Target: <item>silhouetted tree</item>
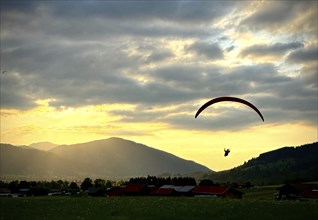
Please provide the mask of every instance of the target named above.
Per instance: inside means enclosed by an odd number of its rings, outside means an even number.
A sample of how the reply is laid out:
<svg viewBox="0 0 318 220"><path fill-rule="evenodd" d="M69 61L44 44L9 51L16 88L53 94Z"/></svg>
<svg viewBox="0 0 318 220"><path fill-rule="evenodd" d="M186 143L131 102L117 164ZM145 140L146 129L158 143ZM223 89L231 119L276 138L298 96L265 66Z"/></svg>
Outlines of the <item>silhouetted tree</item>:
<svg viewBox="0 0 318 220"><path fill-rule="evenodd" d="M214 184L214 182L212 180L208 179L204 179L200 181L199 185L202 186L213 186Z"/></svg>
<svg viewBox="0 0 318 220"><path fill-rule="evenodd" d="M0 187L6 187L4 188L8 187L9 183L8 185L8 182L5 182L1 180L0 181Z"/></svg>
<svg viewBox="0 0 318 220"><path fill-rule="evenodd" d="M174 177L172 180L172 184L178 186L183 186L187 185L191 186L191 185L195 186L196 184L196 182L194 178L190 177Z"/></svg>
<svg viewBox="0 0 318 220"><path fill-rule="evenodd" d="M105 187L108 188L114 187L113 186L113 185L111 181L109 180L107 180L106 183Z"/></svg>
<svg viewBox="0 0 318 220"><path fill-rule="evenodd" d="M8 188L9 188L11 192L17 192L19 189L18 184L19 186L19 182L17 180L15 181L11 181L8 186Z"/></svg>
<svg viewBox="0 0 318 220"><path fill-rule="evenodd" d="M81 189L85 191L85 190L89 190L87 189L93 186L93 183L92 178L91 180L88 176L87 178L85 178L81 185Z"/></svg>
<svg viewBox="0 0 318 220"><path fill-rule="evenodd" d="M94 186L97 187L105 188L106 186L106 181L102 179L96 179L94 182Z"/></svg>
<svg viewBox="0 0 318 220"><path fill-rule="evenodd" d="M70 189L66 190L72 194L75 194L80 191L80 189L77 184L76 182L71 182L69 186L69 188Z"/></svg>
<svg viewBox="0 0 318 220"><path fill-rule="evenodd" d="M59 188L60 189L64 189L68 187L69 183L68 181L59 180L56 182Z"/></svg>
<svg viewBox="0 0 318 220"><path fill-rule="evenodd" d="M78 189L76 188L80 189L79 188L76 182L71 182L69 186L69 188L74 189Z"/></svg>
<svg viewBox="0 0 318 220"><path fill-rule="evenodd" d="M25 181L20 181L18 185L19 190L20 189L25 188L29 188L30 186L29 182L24 180Z"/></svg>

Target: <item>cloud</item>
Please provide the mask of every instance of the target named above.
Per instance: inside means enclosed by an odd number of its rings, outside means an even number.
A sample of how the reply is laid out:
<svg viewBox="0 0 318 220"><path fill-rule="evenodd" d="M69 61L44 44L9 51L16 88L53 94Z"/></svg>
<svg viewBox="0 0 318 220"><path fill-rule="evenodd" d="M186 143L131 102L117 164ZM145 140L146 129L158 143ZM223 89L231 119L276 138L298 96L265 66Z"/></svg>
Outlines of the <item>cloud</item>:
<svg viewBox="0 0 318 220"><path fill-rule="evenodd" d="M85 16L93 16L98 18L120 20L126 20L145 21L155 19L159 19L165 21L183 22L192 24L197 22L210 21L222 16L227 12L236 4L232 2L208 2L186 1L168 1L163 3L159 1L148 1L140 3L137 3L133 1L123 2L109 1L105 2L97 1L92 2L88 1L83 1L76 4L69 2L51 3L51 7L53 8L52 12L56 16L68 16L73 17L76 19Z"/></svg>
<svg viewBox="0 0 318 220"><path fill-rule="evenodd" d="M254 56L258 57L275 56L273 57L283 56L286 52L300 48L304 47L304 44L300 42L292 42L290 43L277 43L270 45L254 45L244 49L244 50L241 51L240 55L243 57L251 56L254 57Z"/></svg>
<svg viewBox="0 0 318 220"><path fill-rule="evenodd" d="M175 1L168 2L150 1L140 3L132 1L127 2L99 1L79 1L75 4L71 1L32 2L27 1L23 7L16 4L12 4L8 2L4 2L3 7L4 17L2 25L6 31L11 31L23 33L28 33L31 31L38 34L46 34L67 39L85 40L89 39L102 40L106 37L115 37L119 35L125 36L128 32L130 36L147 36L151 37L170 36L185 36L189 37L202 36L209 36L209 32L199 27L198 24L208 24L222 16L233 8L235 4L215 2Z"/></svg>
<svg viewBox="0 0 318 220"><path fill-rule="evenodd" d="M223 52L220 46L216 43L210 44L212 43L202 42L196 42L190 45L185 48L187 52L193 52L197 55L206 59L211 60L216 60L223 59Z"/></svg>
<svg viewBox="0 0 318 220"><path fill-rule="evenodd" d="M295 63L304 63L313 62L317 62L318 58L317 52L318 54L318 50L317 46L315 47L311 47L294 51L291 53L289 55L287 59L288 62Z"/></svg>
<svg viewBox="0 0 318 220"><path fill-rule="evenodd" d="M312 85L316 88L318 87L318 82L317 78L318 72L318 61L317 63L318 57L318 50L317 46L309 46L309 47L294 51L290 53L286 60L289 63L296 63L302 65L301 73L301 77L305 80L307 84Z"/></svg>
<svg viewBox="0 0 318 220"><path fill-rule="evenodd" d="M229 107L210 110L216 115L212 116L208 115L204 116L204 121L197 122L194 118L194 114L200 106L194 106L195 100L208 100L215 97L228 95L245 98L255 104L263 113L267 123L279 123L303 120L310 124L315 123L316 101L316 89L307 86L300 78L296 79L279 74L273 64L263 64L261 65L240 67L218 73L211 70L211 75L194 75L192 74L200 69L191 69L186 66L168 66L164 69L159 69L156 76L160 80L167 82L172 81L176 88L185 88L190 91L187 97L184 101L177 99L169 104L175 107L167 111L160 111L160 107L153 107L150 112L146 107L149 103L140 103L138 110L122 111L113 111L112 113L121 117L123 121L134 123L152 121L159 121L164 122L175 128L182 129L216 130L220 129L235 130L258 125L257 114L254 115L251 109ZM189 84L193 81L198 83ZM164 106L168 103L161 103ZM196 87L199 84L200 88Z"/></svg>
<svg viewBox="0 0 318 220"><path fill-rule="evenodd" d="M4 75L3 73L0 77L1 77L1 88L0 90L1 98L0 100L1 108L13 108L17 109L26 110L32 108L36 106L35 99L36 98L29 94L31 93L26 93L25 91L25 87L29 87L28 86L24 80L17 74L15 74L11 72L8 72ZM32 90L33 90L36 89L31 86L27 89Z"/></svg>
<svg viewBox="0 0 318 220"><path fill-rule="evenodd" d="M272 1L270 2L265 2L254 8L255 12L240 22L240 25L245 27L251 30L270 30L271 32L284 31L302 32L304 31L308 32L308 27L311 32L315 27L313 20L317 15L317 1L306 1L302 2L298 1ZM312 24L311 29L306 25L308 24ZM314 34L316 32L312 32Z"/></svg>
<svg viewBox="0 0 318 220"><path fill-rule="evenodd" d="M222 108L217 118L206 118L202 123L192 119L199 102L219 96L236 96L249 99L264 111L264 116L269 122L295 120L308 122L313 120L313 112L317 110L316 105L317 83L317 49L314 38L313 26L309 28L300 28L303 32L290 31L276 34L274 30L301 26L314 17L312 3L294 2L265 2L252 13L249 3L237 1L197 1L149 1L145 2L99 1L64 2L58 1L26 1L21 4L16 4L5 1L1 8L1 64L8 72L1 76L1 108L30 109L37 105L35 100L44 99L54 99L49 106L58 107L62 106L73 107L118 103L129 103L137 106L135 111L113 111L112 114L122 117L121 122L134 123L152 121L167 123L172 127L204 129L236 129L247 126L257 125L253 114L250 119L249 111L235 108ZM270 41L276 43L260 44L251 40L241 45L240 36L236 34L237 29L243 31L242 26L253 34L260 30L272 36ZM261 64L254 60L240 59L246 57L262 57L272 56L287 66L301 66L301 74L290 77L284 65L278 66L271 60ZM237 48L246 48L236 56ZM261 35L254 34L254 39ZM168 105L171 110L164 110Z"/></svg>
<svg viewBox="0 0 318 220"><path fill-rule="evenodd" d="M154 63L166 60L167 59L171 58L175 55L170 51L166 50L167 51L161 50L163 51L155 51L150 53L148 57L147 55L146 62Z"/></svg>

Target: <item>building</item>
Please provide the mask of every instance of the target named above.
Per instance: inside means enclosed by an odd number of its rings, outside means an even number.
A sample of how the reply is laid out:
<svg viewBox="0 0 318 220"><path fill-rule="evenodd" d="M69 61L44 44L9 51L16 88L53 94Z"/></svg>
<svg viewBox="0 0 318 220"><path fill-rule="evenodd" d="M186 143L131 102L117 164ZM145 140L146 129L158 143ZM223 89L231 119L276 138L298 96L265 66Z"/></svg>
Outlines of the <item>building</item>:
<svg viewBox="0 0 318 220"><path fill-rule="evenodd" d="M0 197L10 197L11 195L11 190L8 188L0 188Z"/></svg>
<svg viewBox="0 0 318 220"><path fill-rule="evenodd" d="M103 188L99 187L92 187L88 188L88 195L93 196L105 196L105 190Z"/></svg>
<svg viewBox="0 0 318 220"><path fill-rule="evenodd" d="M276 199L280 200L281 199L290 199L309 198L313 198L318 199L318 184L290 184L288 183L279 188L278 187L278 192L276 195Z"/></svg>
<svg viewBox="0 0 318 220"><path fill-rule="evenodd" d="M191 191L197 186L182 186L168 185L164 185L160 187L156 194L156 195L167 196L192 196Z"/></svg>
<svg viewBox="0 0 318 220"><path fill-rule="evenodd" d="M139 196L148 195L150 191L150 189L144 184L130 184L126 185L123 189L124 195L127 196Z"/></svg>
<svg viewBox="0 0 318 220"><path fill-rule="evenodd" d="M121 187L113 187L113 188L106 190L106 196L112 197L113 196L123 196L124 194L123 188Z"/></svg>
<svg viewBox="0 0 318 220"><path fill-rule="evenodd" d="M231 187L227 186L197 186L197 187L193 189L192 194L195 196L208 196L222 198L234 198L241 199L243 194L243 193Z"/></svg>

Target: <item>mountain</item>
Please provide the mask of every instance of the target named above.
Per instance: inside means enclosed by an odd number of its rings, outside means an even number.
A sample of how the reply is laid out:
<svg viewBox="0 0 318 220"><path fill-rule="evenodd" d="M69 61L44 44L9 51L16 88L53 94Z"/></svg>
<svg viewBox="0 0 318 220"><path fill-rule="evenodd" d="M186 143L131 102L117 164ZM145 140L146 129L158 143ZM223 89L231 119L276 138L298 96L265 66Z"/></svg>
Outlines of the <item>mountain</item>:
<svg viewBox="0 0 318 220"><path fill-rule="evenodd" d="M73 177L79 174L72 169L72 162L66 160L54 154L27 147L19 147L7 144L0 144L0 154L1 158L0 163L0 170L1 178L27 177L31 179L41 177L45 178L63 176L69 176Z"/></svg>
<svg viewBox="0 0 318 220"><path fill-rule="evenodd" d="M29 146L29 147L40 150L44 150L47 151L52 149L56 147L57 146L59 145L49 142L37 142L39 143L34 143L30 145Z"/></svg>
<svg viewBox="0 0 318 220"><path fill-rule="evenodd" d="M72 145L60 145L48 151L43 151L35 149L28 149L6 144L1 144L1 159L0 163L1 171L1 177L29 177L41 179L55 178L68 179L75 179L87 177L96 178L119 178L135 176L154 175L158 175L163 173L180 174L188 174L196 172L206 172L211 171L206 167L191 161L182 159L169 153L130 141L118 138L107 139Z"/></svg>
<svg viewBox="0 0 318 220"><path fill-rule="evenodd" d="M206 167L194 162L177 157L172 154L149 147L145 145L118 138L110 138L105 140L100 140L86 143L71 145L61 145L49 151L55 154L76 162L77 163L85 163L98 173L107 176L125 176L156 175L166 172L174 174L185 174L200 171L206 172L210 170Z"/></svg>
<svg viewBox="0 0 318 220"><path fill-rule="evenodd" d="M318 181L318 142L295 147L285 147L272 151L261 154L256 158L250 160L242 165L232 169L215 173L211 173L203 177L218 182L244 182L249 181L254 184L261 185L275 184L287 182L293 182Z"/></svg>

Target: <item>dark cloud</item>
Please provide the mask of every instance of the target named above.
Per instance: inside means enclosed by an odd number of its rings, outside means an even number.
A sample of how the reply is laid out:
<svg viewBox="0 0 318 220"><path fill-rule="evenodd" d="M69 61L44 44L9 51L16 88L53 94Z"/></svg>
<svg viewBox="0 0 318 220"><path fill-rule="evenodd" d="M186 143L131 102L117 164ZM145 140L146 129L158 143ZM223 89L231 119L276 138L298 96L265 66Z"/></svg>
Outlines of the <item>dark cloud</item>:
<svg viewBox="0 0 318 220"><path fill-rule="evenodd" d="M310 47L294 51L288 55L286 62L290 63L294 63L301 64L302 66L301 72L301 76L305 81L308 85L311 85L317 89L318 85L318 78L317 80L318 72L318 61L317 63L318 57L318 48L316 46Z"/></svg>
<svg viewBox="0 0 318 220"><path fill-rule="evenodd" d="M233 45L231 46L225 49L227 50L225 51L229 52L233 50L234 48L235 50L235 46Z"/></svg>
<svg viewBox="0 0 318 220"><path fill-rule="evenodd" d="M281 56L283 55L287 52L291 50L293 50L304 47L304 44L300 42L292 42L290 43L278 43L271 45L254 45L249 47L245 49L241 52L241 56L245 57L246 56L256 56L260 57L265 56Z"/></svg>
<svg viewBox="0 0 318 220"><path fill-rule="evenodd" d="M56 99L49 104L54 107L67 106L73 107L98 104L129 103L137 106L134 111L114 111L110 113L123 117L122 121L134 123L149 121L162 121L178 128L201 129L236 129L247 126L258 125L257 115L243 109L225 108L218 110L219 117L205 117L199 120L194 120L194 114L198 106L194 106L199 100L210 99L219 96L232 96L245 97L257 105L264 113L265 120L270 122L294 120L309 122L315 119L314 114L317 110L317 84L313 85L313 81L317 82L316 62L317 58L317 47L302 47L309 44L306 39L292 33L286 33L289 37L277 40L275 44L249 46L239 55L244 56L261 56L265 54L281 58L288 53L287 64L302 65L301 76L289 77L273 63L238 63L234 66L224 66L220 64L227 56L229 52L240 46L236 38L229 33L237 28L227 25L224 30L221 23L230 16L241 17L235 14L249 4L238 1L203 1L199 2L187 1L150 1L145 2L133 1L48 1L27 1L20 4L1 1L1 68L4 66L8 73L1 75L1 108L29 109L35 106L38 99ZM271 1L240 23L248 30L272 28L293 21L301 16L300 9L309 7L308 3L290 3ZM174 106L169 110L161 110L167 106ZM187 46L185 42L196 42Z"/></svg>
<svg viewBox="0 0 318 220"><path fill-rule="evenodd" d="M311 48L307 48L294 51L288 56L287 61L293 63L302 63L304 64L308 62L317 62L318 58L318 48L316 47L309 47Z"/></svg>
<svg viewBox="0 0 318 220"><path fill-rule="evenodd" d="M9 108L26 110L32 108L36 106L35 100L36 100L34 96L32 96L30 92L26 92L26 87L28 91L33 91L36 89L28 84L27 86L27 82L20 76L11 72L6 72L6 74L2 74L0 75L1 85L0 93L1 97L0 102L1 108Z"/></svg>
<svg viewBox="0 0 318 220"><path fill-rule="evenodd" d="M122 2L106 1L77 1L74 5L73 1L49 1L41 2L32 0L33 4L28 4L24 7L17 4L7 4L11 6L1 8L2 17L1 28L15 37L21 37L32 40L35 38L51 40L55 38L74 41L81 41L94 40L101 41L111 37L118 39L118 36L123 37L127 37L136 36L158 38L165 36L179 36L190 37L203 36L207 37L212 33L197 25L199 21L204 23L209 22L222 15L222 11L228 11L234 6L230 4L222 5L217 2L199 4L195 2L188 3L176 1L162 3L159 1L144 2L126 1ZM197 16L187 17L195 8L199 12ZM193 25L195 17L199 20ZM210 7L203 7L204 4ZM184 26L179 24L184 22Z"/></svg>
<svg viewBox="0 0 318 220"><path fill-rule="evenodd" d="M295 18L299 16L306 15L307 12L311 10L317 10L317 2L315 1L273 1L269 2L260 5L258 10L254 13L245 19L240 23L241 26L245 26L251 29L255 30L259 30L270 29L276 31L284 28L293 22ZM304 22L304 25L307 21L307 18Z"/></svg>
<svg viewBox="0 0 318 220"><path fill-rule="evenodd" d="M186 47L185 50L189 52L193 52L197 55L205 58L210 60L214 60L223 59L223 51L220 46L216 43L210 44L212 43L202 42L196 42Z"/></svg>
<svg viewBox="0 0 318 220"><path fill-rule="evenodd" d="M294 12L293 8L295 7L293 3L285 1L283 2L278 1L271 4L266 4L264 8L262 5L262 9L257 11L249 17L242 22L243 26L245 24L256 26L257 25L261 26L264 25L271 25L277 23L283 23L291 19Z"/></svg>
<svg viewBox="0 0 318 220"><path fill-rule="evenodd" d="M204 111L206 112L201 113L198 118L194 118L194 114L192 115L185 114L181 115L171 116L166 120L171 123L175 128L183 129L200 130L207 130L211 131L222 130L229 130L233 131L242 129L263 124L262 120L260 119L258 115L251 110L246 108L225 108L219 109L219 111L215 111L216 109L211 106L211 108ZM212 116L211 113L217 114ZM223 112L218 112L221 110Z"/></svg>
<svg viewBox="0 0 318 220"><path fill-rule="evenodd" d="M51 3L55 16L69 16L77 19L87 15L102 18L118 20L137 20L146 21L150 19L157 19L165 21L186 22L193 23L205 21L209 22L224 15L224 13L229 12L236 3L230 2L223 2L215 1L209 2L205 1L201 2L193 1L165 1L164 3L160 1L143 1L139 2L133 1L83 1L76 4L69 2L55 2Z"/></svg>
<svg viewBox="0 0 318 220"><path fill-rule="evenodd" d="M165 50L167 51L156 51L149 54L149 56L147 56L146 61L147 62L154 63L162 61L168 59L172 58L174 55L171 51Z"/></svg>
<svg viewBox="0 0 318 220"><path fill-rule="evenodd" d="M316 89L316 93L318 93L317 91L318 85L318 63L316 62L311 65L305 66L303 67L301 72L301 76L308 85Z"/></svg>

